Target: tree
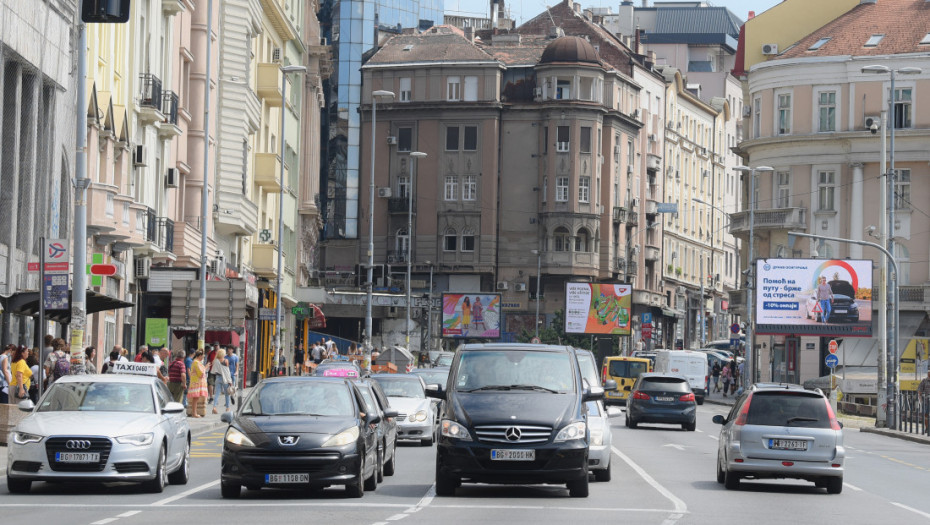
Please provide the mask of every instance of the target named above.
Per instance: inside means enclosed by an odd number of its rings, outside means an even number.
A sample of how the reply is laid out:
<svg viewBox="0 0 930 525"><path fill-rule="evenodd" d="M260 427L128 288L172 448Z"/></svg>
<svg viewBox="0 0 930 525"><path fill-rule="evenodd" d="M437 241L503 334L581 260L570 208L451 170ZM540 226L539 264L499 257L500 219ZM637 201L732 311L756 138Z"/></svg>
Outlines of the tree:
<svg viewBox="0 0 930 525"><path fill-rule="evenodd" d="M565 323L564 310L558 310L553 315L552 321L549 325L540 327L539 333L539 337L542 344L555 344L568 345L580 348L591 349L592 339L590 336L582 334L565 334L564 329ZM536 333L524 329L517 338L519 342L529 343Z"/></svg>

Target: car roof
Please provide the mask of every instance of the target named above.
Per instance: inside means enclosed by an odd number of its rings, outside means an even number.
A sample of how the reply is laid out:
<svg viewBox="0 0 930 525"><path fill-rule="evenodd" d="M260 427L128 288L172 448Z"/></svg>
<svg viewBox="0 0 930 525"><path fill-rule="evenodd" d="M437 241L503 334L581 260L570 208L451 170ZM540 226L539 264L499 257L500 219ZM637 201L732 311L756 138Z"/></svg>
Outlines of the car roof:
<svg viewBox="0 0 930 525"><path fill-rule="evenodd" d="M155 381L160 381L158 377L138 374L84 374L80 375L69 375L63 376L54 382L57 383L79 383L83 382L116 383L145 384L154 384Z"/></svg>
<svg viewBox="0 0 930 525"><path fill-rule="evenodd" d="M512 350L535 351L564 352L573 350L571 346L563 345L538 344L526 343L470 343L460 346L459 351L502 351Z"/></svg>
<svg viewBox="0 0 930 525"><path fill-rule="evenodd" d="M377 374L372 374L370 377L373 379L389 378L393 378L402 380L406 380L421 381L418 375L405 374L385 373L379 373Z"/></svg>
<svg viewBox="0 0 930 525"><path fill-rule="evenodd" d="M350 382L349 378L337 377L313 376L275 376L277 377L272 377L262 380L263 383L270 382L270 383L287 382L298 382L309 381L318 382L341 383L345 384Z"/></svg>
<svg viewBox="0 0 930 525"><path fill-rule="evenodd" d="M809 393L824 396L824 393L819 389L814 389L806 388L799 384L787 383L761 382L759 383L755 383L751 386L751 390L754 392L764 391L762 392L779 392L777 391Z"/></svg>
<svg viewBox="0 0 930 525"><path fill-rule="evenodd" d="M687 381L686 377L680 374L667 373L663 372L647 372L639 375L639 379L648 379L658 377L665 377L681 379Z"/></svg>

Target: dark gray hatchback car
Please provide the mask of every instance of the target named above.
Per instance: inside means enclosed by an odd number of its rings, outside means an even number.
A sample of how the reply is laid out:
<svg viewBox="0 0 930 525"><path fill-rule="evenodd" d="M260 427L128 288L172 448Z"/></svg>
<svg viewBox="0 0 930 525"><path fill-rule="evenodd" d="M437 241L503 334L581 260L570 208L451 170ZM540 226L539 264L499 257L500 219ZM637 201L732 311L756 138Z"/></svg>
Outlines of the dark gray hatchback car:
<svg viewBox="0 0 930 525"><path fill-rule="evenodd" d="M696 398L687 379L680 375L655 372L641 374L633 385L631 393L627 401L626 416L626 426L635 429L641 423L656 423L679 424L686 430L692 431L696 430Z"/></svg>

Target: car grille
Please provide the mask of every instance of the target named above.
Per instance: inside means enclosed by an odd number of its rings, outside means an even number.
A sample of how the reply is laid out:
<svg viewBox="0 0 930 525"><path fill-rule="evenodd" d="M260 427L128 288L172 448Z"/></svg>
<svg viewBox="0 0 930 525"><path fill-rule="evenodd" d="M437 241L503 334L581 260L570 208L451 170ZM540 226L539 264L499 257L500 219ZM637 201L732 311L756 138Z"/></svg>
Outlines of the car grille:
<svg viewBox="0 0 930 525"><path fill-rule="evenodd" d="M149 467L147 463L143 462L119 462L114 464L114 467L117 472L121 474L138 473L149 473Z"/></svg>
<svg viewBox="0 0 930 525"><path fill-rule="evenodd" d="M483 442L498 443L515 443L519 444L540 443L544 443L548 441L552 432L552 427L540 426L514 425L486 425L475 427L476 434L479 441ZM512 439L508 438L508 434L512 436L516 432L508 431L513 428L519 432L519 439Z"/></svg>
<svg viewBox="0 0 930 525"><path fill-rule="evenodd" d="M257 472L266 473L306 473L327 470L340 461L341 457L339 453L325 452L287 452L287 453L252 451L238 454L238 459L243 465Z"/></svg>
<svg viewBox="0 0 930 525"><path fill-rule="evenodd" d="M106 438L72 437L57 437L47 439L46 444L46 449L49 466L53 471L64 472L100 472L105 468L112 446L112 442ZM87 452L91 453L96 452L100 452L100 461L95 463L59 463L54 460L57 452ZM89 449L74 450L66 448L66 443L71 439L91 442Z"/></svg>
<svg viewBox="0 0 930 525"><path fill-rule="evenodd" d="M12 466L12 470L16 471L36 473L40 470L41 466L41 462L23 461L15 461Z"/></svg>

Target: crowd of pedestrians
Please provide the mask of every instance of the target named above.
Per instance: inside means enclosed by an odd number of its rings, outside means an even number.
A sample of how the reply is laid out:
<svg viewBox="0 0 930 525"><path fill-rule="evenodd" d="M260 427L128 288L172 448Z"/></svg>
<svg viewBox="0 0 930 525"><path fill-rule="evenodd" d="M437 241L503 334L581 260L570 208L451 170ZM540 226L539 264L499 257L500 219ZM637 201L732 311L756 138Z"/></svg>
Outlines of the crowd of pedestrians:
<svg viewBox="0 0 930 525"><path fill-rule="evenodd" d="M731 359L730 361L722 365L718 362L715 362L711 370L711 378L713 386L712 393L722 392L723 397L740 395L741 391L740 380L743 370L743 363L737 364L736 359Z"/></svg>

